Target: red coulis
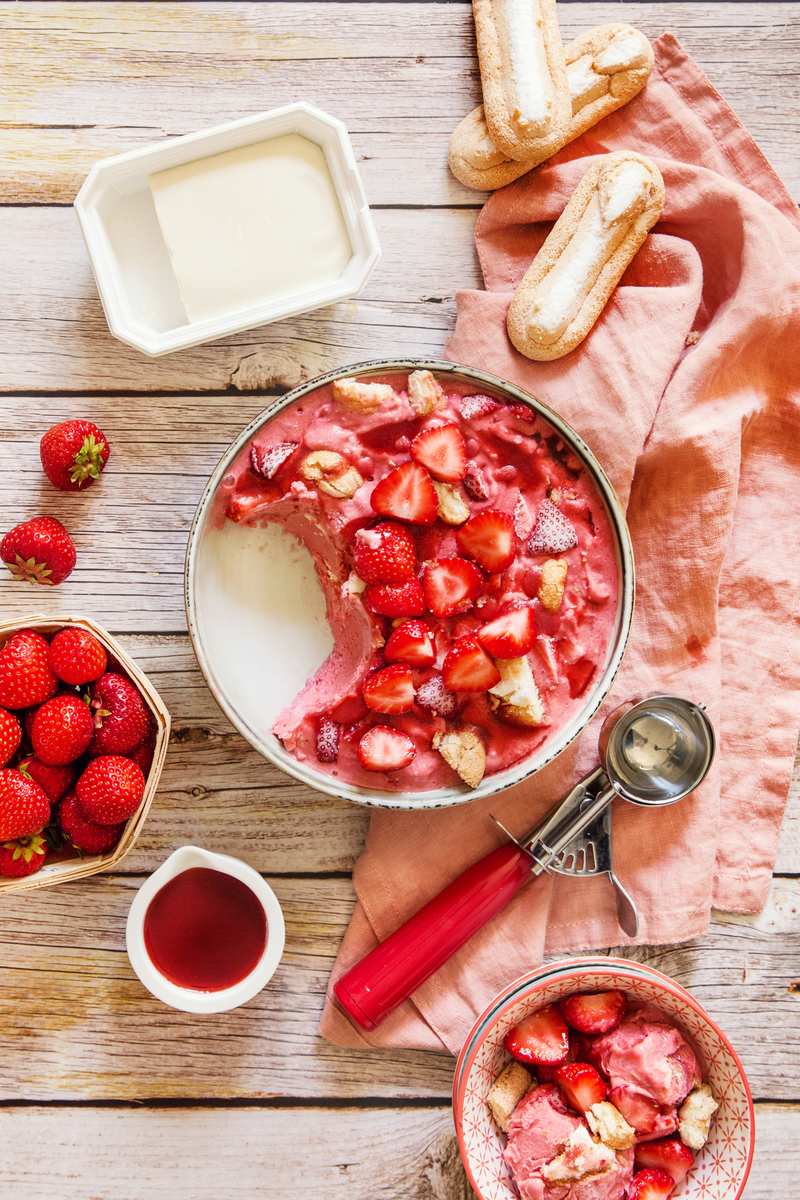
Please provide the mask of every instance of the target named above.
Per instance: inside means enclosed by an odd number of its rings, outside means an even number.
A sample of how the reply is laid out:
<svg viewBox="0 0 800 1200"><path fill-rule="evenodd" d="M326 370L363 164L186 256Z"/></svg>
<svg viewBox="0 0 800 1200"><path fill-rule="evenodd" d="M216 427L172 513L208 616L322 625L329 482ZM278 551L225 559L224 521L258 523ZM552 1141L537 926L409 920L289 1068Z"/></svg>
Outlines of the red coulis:
<svg viewBox="0 0 800 1200"><path fill-rule="evenodd" d="M146 910L144 922L145 947L154 966L172 983L188 989L213 992L231 987L246 977L259 962L267 943L267 924L264 909L254 892L238 878L213 869L198 867L181 872L157 892Z"/></svg>

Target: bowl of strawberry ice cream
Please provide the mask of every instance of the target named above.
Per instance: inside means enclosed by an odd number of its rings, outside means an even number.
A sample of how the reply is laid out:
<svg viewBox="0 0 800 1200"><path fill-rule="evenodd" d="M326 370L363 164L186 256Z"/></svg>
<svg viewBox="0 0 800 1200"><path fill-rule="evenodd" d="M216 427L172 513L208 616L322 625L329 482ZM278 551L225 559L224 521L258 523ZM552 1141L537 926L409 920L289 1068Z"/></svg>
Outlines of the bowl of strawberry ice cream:
<svg viewBox="0 0 800 1200"><path fill-rule="evenodd" d="M652 968L618 959L573 960L538 969L509 986L482 1014L465 1042L456 1068L453 1105L460 1150L472 1185L480 1200L666 1200L670 1197L737 1199L743 1192L753 1155L754 1125L752 1101L742 1066L729 1041L693 996Z"/></svg>
<svg viewBox="0 0 800 1200"><path fill-rule="evenodd" d="M252 744L286 772L326 793L385 807L437 807L491 794L543 767L577 736L604 699L621 662L633 612L633 563L624 516L609 481L587 446L545 403L492 376L444 362L383 362L360 364L306 384L274 403L234 441L213 474L197 511L187 550L187 616L192 645L210 688L226 714Z"/></svg>

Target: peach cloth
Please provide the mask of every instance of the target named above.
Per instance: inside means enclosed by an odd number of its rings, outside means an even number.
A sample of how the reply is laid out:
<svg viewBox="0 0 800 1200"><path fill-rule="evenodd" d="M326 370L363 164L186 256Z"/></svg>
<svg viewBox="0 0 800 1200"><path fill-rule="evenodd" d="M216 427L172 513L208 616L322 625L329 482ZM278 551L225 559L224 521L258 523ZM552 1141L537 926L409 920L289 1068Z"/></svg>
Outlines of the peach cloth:
<svg viewBox="0 0 800 1200"><path fill-rule="evenodd" d="M757 912L765 902L796 748L800 718L800 374L800 219L791 198L739 121L670 34L655 43L656 68L644 92L540 168L492 196L479 217L476 238L486 290L459 292L457 321L445 357L509 379L550 405L583 436L607 471L627 512L637 567L637 602L630 644L609 699L575 744L534 777L486 801L423 813L375 811L354 878L359 900L333 975L335 979L472 863L504 840L488 813L519 836L531 829L578 778L596 764L598 728L606 712L632 694L657 688L705 703L718 735L718 754L707 781L685 801L653 812L614 802L615 869L640 909L640 944L675 943L705 932L711 909ZM533 363L514 351L505 331L506 312L518 282L595 154L631 148L654 157L666 181L666 209L589 336L576 351L553 363ZM632 944L618 928L613 891L607 876L579 881L547 876L524 887L503 911L370 1036L355 1029L328 998L320 1029L324 1037L341 1044L459 1049L476 1017L501 988L554 952Z"/></svg>

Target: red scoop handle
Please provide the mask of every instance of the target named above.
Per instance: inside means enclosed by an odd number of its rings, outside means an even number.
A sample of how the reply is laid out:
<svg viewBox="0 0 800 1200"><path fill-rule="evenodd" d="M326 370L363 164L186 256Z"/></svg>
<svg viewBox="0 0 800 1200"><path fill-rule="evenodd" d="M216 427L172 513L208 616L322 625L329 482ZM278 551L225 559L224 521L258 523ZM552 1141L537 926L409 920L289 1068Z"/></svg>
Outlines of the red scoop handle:
<svg viewBox="0 0 800 1200"><path fill-rule="evenodd" d="M364 1029L373 1030L510 901L531 875L531 858L513 842L499 847L469 868L334 984L334 993L350 1017Z"/></svg>

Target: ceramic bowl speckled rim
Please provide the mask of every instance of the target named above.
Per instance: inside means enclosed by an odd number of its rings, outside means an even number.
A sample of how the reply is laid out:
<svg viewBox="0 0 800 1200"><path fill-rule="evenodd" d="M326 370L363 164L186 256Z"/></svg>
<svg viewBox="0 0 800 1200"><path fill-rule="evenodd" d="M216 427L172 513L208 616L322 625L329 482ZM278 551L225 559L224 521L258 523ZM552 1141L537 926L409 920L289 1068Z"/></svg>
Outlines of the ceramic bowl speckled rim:
<svg viewBox="0 0 800 1200"><path fill-rule="evenodd" d="M417 359L383 359L366 361L330 372L296 388L267 407L235 439L211 475L196 512L186 548L185 595L188 629L197 661L215 699L232 724L262 754L292 777L323 793L370 806L393 809L420 810L451 806L495 794L535 773L560 754L583 730L608 693L621 663L630 631L634 602L634 567L631 543L622 507L606 474L585 442L557 413L523 390L487 372L444 361ZM268 423L286 408L340 378L407 373L424 369L455 383L466 384L507 401L527 404L550 425L588 471L607 512L615 538L620 585L616 618L603 669L586 696L585 703L558 735L547 742L539 752L501 772L485 777L477 789L455 786L428 792L392 792L352 785L318 771L311 762L295 760L276 736L258 731L252 715L233 704L218 676L204 624L204 614L198 598L202 561L201 548L219 485L239 454Z"/></svg>
<svg viewBox="0 0 800 1200"><path fill-rule="evenodd" d="M754 1112L750 1091L741 1062L725 1035L691 994L658 971L624 960L577 959L540 968L510 985L479 1017L464 1045L456 1067L453 1108L459 1146L468 1176L479 1200L519 1200L502 1157L505 1140L488 1112L485 1101L492 1083L510 1057L502 1044L506 1031L531 1012L577 991L601 991L617 986L637 1001L654 1003L687 1035L700 1058L704 1076L721 1106L713 1119L708 1141L684 1181L672 1193L684 1200L737 1200L742 1195L752 1162L755 1135Z"/></svg>

